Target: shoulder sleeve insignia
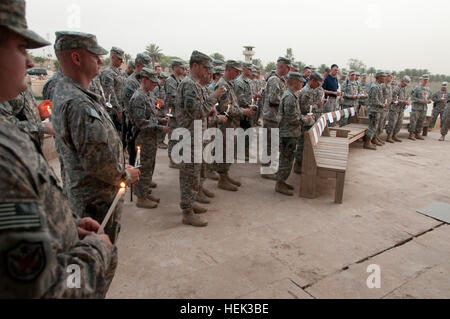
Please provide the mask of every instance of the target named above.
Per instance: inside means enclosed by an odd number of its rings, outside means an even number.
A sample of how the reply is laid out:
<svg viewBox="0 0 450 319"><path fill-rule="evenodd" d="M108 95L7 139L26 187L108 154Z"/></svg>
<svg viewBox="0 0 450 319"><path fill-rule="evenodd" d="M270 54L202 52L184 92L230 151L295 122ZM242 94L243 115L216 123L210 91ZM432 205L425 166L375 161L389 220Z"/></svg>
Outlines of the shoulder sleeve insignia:
<svg viewBox="0 0 450 319"><path fill-rule="evenodd" d="M7 251L6 264L8 275L14 280L22 282L29 282L33 281L41 274L45 267L46 263L45 251L42 242L33 243L31 242L22 242L8 252Z"/></svg>
<svg viewBox="0 0 450 319"><path fill-rule="evenodd" d="M39 209L37 201L30 203L0 203L0 230L32 229L41 227L41 223Z"/></svg>
<svg viewBox="0 0 450 319"><path fill-rule="evenodd" d="M196 97L197 97L196 93L192 90L187 90L185 95L184 104L184 108L188 110L192 110L195 104Z"/></svg>

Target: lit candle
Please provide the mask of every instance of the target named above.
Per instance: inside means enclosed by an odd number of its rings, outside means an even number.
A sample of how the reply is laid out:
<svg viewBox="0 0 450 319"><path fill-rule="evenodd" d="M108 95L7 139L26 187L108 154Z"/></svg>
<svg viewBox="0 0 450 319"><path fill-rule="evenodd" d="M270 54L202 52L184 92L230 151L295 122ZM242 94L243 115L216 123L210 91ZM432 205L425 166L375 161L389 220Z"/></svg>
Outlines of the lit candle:
<svg viewBox="0 0 450 319"><path fill-rule="evenodd" d="M135 166L136 167L140 165L141 165L141 148L139 145L137 148L137 152Z"/></svg>
<svg viewBox="0 0 450 319"><path fill-rule="evenodd" d="M251 105L255 104L254 103L254 99L252 97L251 101Z"/></svg>
<svg viewBox="0 0 450 319"><path fill-rule="evenodd" d="M119 201L124 194L126 190L126 185L123 181L120 185L120 188L114 200L105 217L97 233L99 234L103 232L105 227L114 211Z"/></svg>
<svg viewBox="0 0 450 319"><path fill-rule="evenodd" d="M163 101L159 100L158 101L156 107L159 109L161 109L161 102Z"/></svg>
<svg viewBox="0 0 450 319"><path fill-rule="evenodd" d="M52 114L51 113L51 105L49 105L48 104L47 109L48 112L50 118Z"/></svg>
<svg viewBox="0 0 450 319"><path fill-rule="evenodd" d="M313 107L314 106L310 105L310 114L314 113L313 112Z"/></svg>

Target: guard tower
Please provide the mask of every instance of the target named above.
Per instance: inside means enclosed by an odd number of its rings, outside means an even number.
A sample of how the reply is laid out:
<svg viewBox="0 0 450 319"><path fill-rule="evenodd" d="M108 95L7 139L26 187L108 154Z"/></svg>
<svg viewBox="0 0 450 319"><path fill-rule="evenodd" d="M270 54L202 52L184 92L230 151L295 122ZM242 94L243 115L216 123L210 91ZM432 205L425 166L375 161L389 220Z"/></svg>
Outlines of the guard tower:
<svg viewBox="0 0 450 319"><path fill-rule="evenodd" d="M254 55L255 55L255 51L252 49L256 48L252 46L244 46L245 49L243 53L245 57L245 62L247 62L251 63Z"/></svg>

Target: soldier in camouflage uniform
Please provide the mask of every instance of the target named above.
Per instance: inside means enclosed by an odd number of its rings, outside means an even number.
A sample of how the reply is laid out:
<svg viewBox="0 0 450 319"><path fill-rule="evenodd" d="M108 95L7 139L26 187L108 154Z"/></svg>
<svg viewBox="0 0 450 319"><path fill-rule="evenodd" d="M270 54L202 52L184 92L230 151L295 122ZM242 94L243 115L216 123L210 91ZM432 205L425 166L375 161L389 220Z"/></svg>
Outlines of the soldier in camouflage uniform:
<svg viewBox="0 0 450 319"><path fill-rule="evenodd" d="M441 125L442 129L444 111L446 106L449 95L447 92L447 82L443 82L441 86L441 90L438 91L433 94L431 98L434 103L434 105L432 113L432 117L430 121L429 128L431 131L434 127L437 119L440 115Z"/></svg>
<svg viewBox="0 0 450 319"><path fill-rule="evenodd" d="M386 143L380 137L382 133L386 126L387 115L389 111L389 108L392 102L392 96L393 90L391 84L393 78L392 74L393 73L389 71L385 71L386 75L385 82L382 86L383 96L386 106L380 114L380 120L376 136L378 142L384 145Z"/></svg>
<svg viewBox="0 0 450 319"><path fill-rule="evenodd" d="M42 95L44 100L48 100L52 102L53 102L53 93L57 83L62 77L62 75L61 71L58 71L46 82L43 88Z"/></svg>
<svg viewBox="0 0 450 319"><path fill-rule="evenodd" d="M75 219L63 194L57 178L42 154L38 145L16 127L0 117L0 190L0 260L0 299L11 298L101 298L105 296L114 274L117 263L117 249L113 247L107 236L94 234L100 226L90 219ZM22 45L29 49L38 48L49 44L35 33L27 29L25 17L25 3L21 0L1 0L0 5L0 69L7 70L7 74L0 75L0 103L10 100L26 89L24 73L26 69L33 65L26 52L21 50ZM80 271L81 287L76 290L67 285L70 273L69 265L78 266Z"/></svg>
<svg viewBox="0 0 450 319"><path fill-rule="evenodd" d="M227 116L228 120L224 123L218 125L223 135L223 163L216 163L215 168L220 177L219 176L218 188L229 191L237 191L241 184L240 182L230 177L229 172L231 164L226 162L227 143L226 132L227 128L239 128L243 116L251 117L254 111L250 108L241 108L239 105L238 97L236 96L235 85L234 81L239 75L242 70L241 64L237 61L229 60L226 64L224 77L219 80L215 87L216 91L217 90L224 86L226 92L218 101L217 110L219 114Z"/></svg>
<svg viewBox="0 0 450 319"><path fill-rule="evenodd" d="M210 96L204 88L210 81L209 70L213 67L211 63L212 59L208 56L195 50L190 57L190 65L191 73L179 84L174 105L177 119L177 123L180 128L184 128L190 131L191 135L190 148L191 146L191 157L189 162L181 161L179 178L180 182L181 201L180 206L183 212L183 223L197 227L205 227L209 223L198 214L206 213L206 209L195 203L196 194L199 190L201 163L194 162L194 142L195 138L199 138L203 141L203 136L199 137L194 135L194 126L196 121L204 122L209 115L216 115L214 106L220 96L224 93L223 89L219 89Z"/></svg>
<svg viewBox="0 0 450 319"><path fill-rule="evenodd" d="M185 67L184 63L182 61L174 59L171 63L172 70L173 72L166 81L165 85L166 87L166 99L164 102L168 111L173 117L169 121L169 126L172 132L178 127L175 109L175 101L178 87L182 80L182 77ZM172 141L170 134L169 137L168 146L169 168L179 169L179 166L173 162L172 156L172 152L173 148L176 143L173 139Z"/></svg>
<svg viewBox="0 0 450 319"><path fill-rule="evenodd" d="M133 74L135 69L135 64L134 60L130 60L129 62L128 60L128 64L125 73L124 71L124 75L126 75L126 78Z"/></svg>
<svg viewBox="0 0 450 319"><path fill-rule="evenodd" d="M122 102L122 96L125 79L120 69L124 58L124 51L117 47L112 47L110 53L110 65L101 72L99 76L104 95L107 101L112 107L111 109L107 109L118 132L121 132L122 128L122 115L123 111Z"/></svg>
<svg viewBox="0 0 450 319"><path fill-rule="evenodd" d="M447 102L446 106L444 110L444 114L441 127L441 138L438 140L441 141L445 141L445 138L448 133L448 129L450 125L450 98Z"/></svg>
<svg viewBox="0 0 450 319"><path fill-rule="evenodd" d="M278 179L275 188L276 192L289 196L293 196L294 187L286 183L292 170L295 155L295 151L298 141L299 136L302 134L303 124L310 125L314 123L312 116L303 116L300 109L299 100L296 94L302 88L304 80L303 76L297 72L290 72L287 77L287 89L285 90L281 99L277 118L279 122L280 137L280 152L279 167L277 175ZM311 76L309 84L313 81L313 77L316 73Z"/></svg>
<svg viewBox="0 0 450 319"><path fill-rule="evenodd" d="M323 96L324 94L322 86L324 78L320 73L316 72L310 76L310 81L301 90L299 94L299 103L300 111L303 116L309 115L312 106L312 115L313 120L312 123L303 125L298 136L297 146L295 153L295 159L294 172L297 174L301 174L302 163L304 144L304 135L323 114Z"/></svg>
<svg viewBox="0 0 450 319"><path fill-rule="evenodd" d="M168 78L167 74L161 73L160 73L158 77L158 81L160 86L155 88L154 94L158 101L159 109L159 119L161 120L165 118L168 113L168 111L167 106L166 106L164 101L166 100L166 89L165 82ZM162 132L158 134L158 148L163 149L168 149L168 145L164 142L166 138L167 134L166 134Z"/></svg>
<svg viewBox="0 0 450 319"><path fill-rule="evenodd" d="M207 87L210 92L214 92L214 90L215 86L220 79L223 75L225 71L224 67L222 66L218 66L213 68L213 75L211 83L207 86Z"/></svg>
<svg viewBox="0 0 450 319"><path fill-rule="evenodd" d="M408 138L414 141L417 139L424 140L420 133L421 133L424 124L426 119L427 109L428 104L431 103L431 92L427 85L429 79L429 75L423 75L420 79L420 85L416 86L412 91L411 94L412 110L410 116L410 124L408 129L410 134Z"/></svg>
<svg viewBox="0 0 450 319"><path fill-rule="evenodd" d="M348 79L344 81L341 87L341 93L344 100L341 104L341 109L348 109L353 107L357 109L359 102L359 89L357 81L356 82L357 72L355 71L350 71ZM351 115L347 118L342 118L340 122L341 127L351 124Z"/></svg>
<svg viewBox="0 0 450 319"><path fill-rule="evenodd" d="M383 97L382 85L385 81L385 72L381 71L377 71L376 76L375 74L376 81L372 82L369 88L368 97L368 104L369 126L366 133L364 147L366 149L372 150L376 150L376 145L381 146L383 145L376 140L376 135L380 118L380 114L386 106L385 101Z"/></svg>
<svg viewBox="0 0 450 319"><path fill-rule="evenodd" d="M68 196L71 208L81 217L90 217L97 221L102 222L119 189L120 182L126 180L129 185L137 181L139 177L139 170L125 167L122 144L113 123L100 101L97 95L88 90L90 76L94 76L99 68L87 70L73 63L72 55L77 54L80 60L87 64L95 62L100 63L100 56L108 52L98 45L94 35L76 32L63 31L56 33L55 51L64 76L58 83L55 89L52 117L56 138L57 151L63 163L64 186ZM116 242L120 227L121 204L120 202L105 230L113 242ZM73 78L83 78L85 82L79 83Z"/></svg>
<svg viewBox="0 0 450 319"><path fill-rule="evenodd" d="M392 96L392 102L389 109L388 118L388 125L386 129L388 136L386 141L390 143L398 142L402 142L397 136L401 129L403 123L403 119L405 108L409 104L408 97L406 89L411 80L408 76L404 76L399 85L394 88Z"/></svg>
<svg viewBox="0 0 450 319"><path fill-rule="evenodd" d="M289 73L290 67L290 61L283 57L277 59L277 70L273 72L267 81L264 93L263 120L263 126L267 131L267 154L270 159L271 155L271 130L278 127L278 123L277 119L278 109L282 96L286 88L285 83L285 76ZM261 176L266 179L277 180L276 174L262 174ZM263 165L269 167L272 163L268 163Z"/></svg>
<svg viewBox="0 0 450 319"><path fill-rule="evenodd" d="M160 124L167 124L167 119L158 119L156 107L157 100L154 95L153 91L157 84L158 80L156 72L144 67L140 72L141 83L140 88L138 88L130 100L130 120L133 125L133 131L136 136L136 145L141 148L141 177L134 190L138 199L136 205L137 207L151 209L156 208L160 200L152 195L151 187L152 183L152 177L154 172L157 149L158 133L167 133L169 128Z"/></svg>
<svg viewBox="0 0 450 319"><path fill-rule="evenodd" d="M369 83L367 81L367 74L362 74L361 76L361 80L358 84L359 92L358 111L358 115L361 116L365 116L366 114L366 109L368 94Z"/></svg>

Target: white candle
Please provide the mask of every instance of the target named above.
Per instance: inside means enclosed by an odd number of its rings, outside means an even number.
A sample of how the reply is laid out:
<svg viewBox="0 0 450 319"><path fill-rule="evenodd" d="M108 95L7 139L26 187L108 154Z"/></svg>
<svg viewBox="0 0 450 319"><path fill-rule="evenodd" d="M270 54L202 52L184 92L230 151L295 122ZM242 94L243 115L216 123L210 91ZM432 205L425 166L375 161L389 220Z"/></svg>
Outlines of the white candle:
<svg viewBox="0 0 450 319"><path fill-rule="evenodd" d="M137 153L136 157L135 166L136 167L140 165L141 165L141 148L139 145L137 148Z"/></svg>
<svg viewBox="0 0 450 319"><path fill-rule="evenodd" d="M313 107L314 106L310 105L310 114L314 113L313 112Z"/></svg>
<svg viewBox="0 0 450 319"><path fill-rule="evenodd" d="M97 233L99 234L103 232L105 227L112 215L119 201L124 194L126 190L126 185L123 181L120 186L120 188L114 200L105 217Z"/></svg>

